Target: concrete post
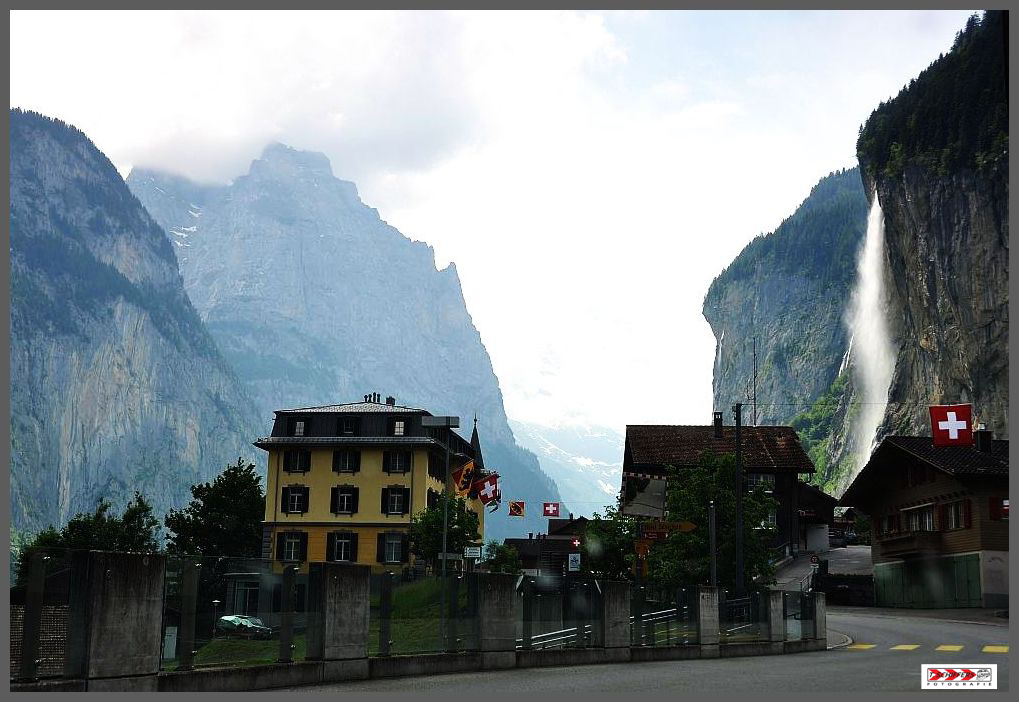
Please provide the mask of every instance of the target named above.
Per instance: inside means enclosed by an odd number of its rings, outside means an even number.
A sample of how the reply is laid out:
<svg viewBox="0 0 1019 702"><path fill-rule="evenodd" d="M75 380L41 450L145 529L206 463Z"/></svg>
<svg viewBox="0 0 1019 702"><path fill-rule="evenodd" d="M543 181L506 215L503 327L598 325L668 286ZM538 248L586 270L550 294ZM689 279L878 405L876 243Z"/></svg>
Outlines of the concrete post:
<svg viewBox="0 0 1019 702"><path fill-rule="evenodd" d="M784 592L781 590L774 589L767 592L768 600L768 617L769 641L781 643L785 638L784 599Z"/></svg>
<svg viewBox="0 0 1019 702"><path fill-rule="evenodd" d="M534 593L533 591L534 581L532 577L525 575L522 582L522 649L527 650L531 649L532 645Z"/></svg>
<svg viewBox="0 0 1019 702"><path fill-rule="evenodd" d="M447 574L442 586L449 589L447 602L448 610L446 616L446 633L445 640L447 652L457 652L459 648L458 634L459 596L460 575L456 573Z"/></svg>
<svg viewBox="0 0 1019 702"><path fill-rule="evenodd" d="M281 619L278 663L290 663L292 659L292 647L294 616L294 603L296 586L297 566L289 565L284 565L282 574L281 597Z"/></svg>
<svg viewBox="0 0 1019 702"><path fill-rule="evenodd" d="M700 586L698 592L698 641L702 658L713 658L719 656L719 588L715 586Z"/></svg>
<svg viewBox="0 0 1019 702"><path fill-rule="evenodd" d="M369 588L370 566L339 562L313 563L309 565L309 607L315 620L314 627L309 620L306 656L308 660L339 660L367 658L369 629L370 593ZM383 576L383 589L385 593L386 583L392 578Z"/></svg>
<svg viewBox="0 0 1019 702"><path fill-rule="evenodd" d="M516 641L515 602L516 594L515 589L517 576L509 574L495 573L479 573L476 575L478 594L477 616L479 633L478 644L484 669L511 668L516 666Z"/></svg>
<svg viewBox="0 0 1019 702"><path fill-rule="evenodd" d="M630 627L631 592L629 583L622 581L603 581L601 601L603 628L603 647L608 648L629 647L631 638Z"/></svg>
<svg viewBox="0 0 1019 702"><path fill-rule="evenodd" d="M826 647L826 596L824 592L813 592L814 600L814 627L813 638L817 640L824 641Z"/></svg>
<svg viewBox="0 0 1019 702"><path fill-rule="evenodd" d="M65 676L86 678L87 691L156 691L160 661L165 567L165 556L156 554L120 553L92 551L72 552L70 605L65 667Z"/></svg>
<svg viewBox="0 0 1019 702"><path fill-rule="evenodd" d="M51 558L42 552L33 553L29 566L25 594L21 663L18 678L22 680L35 680L37 676L42 616L44 598L46 563Z"/></svg>

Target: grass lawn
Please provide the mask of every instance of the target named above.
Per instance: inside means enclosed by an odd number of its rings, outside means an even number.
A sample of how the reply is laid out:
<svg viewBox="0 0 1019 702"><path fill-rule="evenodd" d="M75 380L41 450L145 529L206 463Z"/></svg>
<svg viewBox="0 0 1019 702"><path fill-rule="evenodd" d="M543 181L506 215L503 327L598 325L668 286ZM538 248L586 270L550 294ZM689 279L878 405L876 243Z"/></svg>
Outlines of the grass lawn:
<svg viewBox="0 0 1019 702"><path fill-rule="evenodd" d="M269 664L277 662L279 658L279 639L261 640L222 637L199 643L193 662L195 667L209 667L223 665L244 666ZM304 660L306 653L306 638L303 633L293 636L293 660ZM162 670L175 670L179 664L179 660L168 660L163 662Z"/></svg>

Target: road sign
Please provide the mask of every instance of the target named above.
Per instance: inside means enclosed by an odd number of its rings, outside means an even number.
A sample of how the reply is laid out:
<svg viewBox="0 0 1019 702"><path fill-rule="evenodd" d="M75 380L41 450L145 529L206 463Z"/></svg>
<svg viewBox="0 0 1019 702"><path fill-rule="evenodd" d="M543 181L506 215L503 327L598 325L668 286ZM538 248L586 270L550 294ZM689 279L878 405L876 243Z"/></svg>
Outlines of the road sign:
<svg viewBox="0 0 1019 702"><path fill-rule="evenodd" d="M697 528L695 524L687 521L674 522L656 521L653 521L642 524L641 529L642 536L647 539L662 540L668 538L669 534L677 532L689 532Z"/></svg>
<svg viewBox="0 0 1019 702"><path fill-rule="evenodd" d="M569 553L568 556L568 570L571 572L576 572L580 570L581 554L579 553Z"/></svg>
<svg viewBox="0 0 1019 702"><path fill-rule="evenodd" d="M464 550L464 557L467 558L480 559L482 550L480 546L467 546Z"/></svg>
<svg viewBox="0 0 1019 702"><path fill-rule="evenodd" d="M813 564L818 564L819 562L819 557L815 554L810 556L810 562Z"/></svg>

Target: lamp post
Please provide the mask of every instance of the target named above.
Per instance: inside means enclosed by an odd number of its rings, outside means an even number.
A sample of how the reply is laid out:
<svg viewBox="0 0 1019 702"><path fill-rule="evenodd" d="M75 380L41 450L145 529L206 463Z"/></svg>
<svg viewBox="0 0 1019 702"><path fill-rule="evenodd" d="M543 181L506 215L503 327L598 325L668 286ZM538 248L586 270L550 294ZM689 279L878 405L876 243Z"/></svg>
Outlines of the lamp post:
<svg viewBox="0 0 1019 702"><path fill-rule="evenodd" d="M216 635L216 626L218 622L218 608L221 603L221 601L215 598L212 602L214 609L213 631L212 635L214 639Z"/></svg>
<svg viewBox="0 0 1019 702"><path fill-rule="evenodd" d="M441 628L445 640L446 637L446 576L448 517L448 504L450 497L450 478L449 465L451 432L453 428L459 427L459 416L423 416L422 421L422 427L434 428L445 427L445 467L443 513L442 551L440 557L442 562L441 569L442 583L440 587L440 606Z"/></svg>

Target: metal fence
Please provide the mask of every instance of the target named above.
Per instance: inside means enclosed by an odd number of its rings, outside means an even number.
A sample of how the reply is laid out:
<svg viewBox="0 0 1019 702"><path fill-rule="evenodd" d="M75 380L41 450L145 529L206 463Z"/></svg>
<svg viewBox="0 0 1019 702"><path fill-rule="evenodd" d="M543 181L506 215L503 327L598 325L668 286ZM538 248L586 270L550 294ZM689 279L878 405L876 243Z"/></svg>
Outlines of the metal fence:
<svg viewBox="0 0 1019 702"><path fill-rule="evenodd" d="M812 638L814 634L815 600L814 592L807 592L788 591L783 593L783 605L784 639L788 641L794 641Z"/></svg>
<svg viewBox="0 0 1019 702"><path fill-rule="evenodd" d="M754 642L768 639L768 593L756 590L738 598L728 598L728 591L722 590L719 599L719 639L721 643Z"/></svg>
<svg viewBox="0 0 1019 702"><path fill-rule="evenodd" d="M519 576L516 589L517 649L538 650L552 648L597 646L602 644L603 626L601 619L601 584L593 577L583 575L571 576Z"/></svg>

